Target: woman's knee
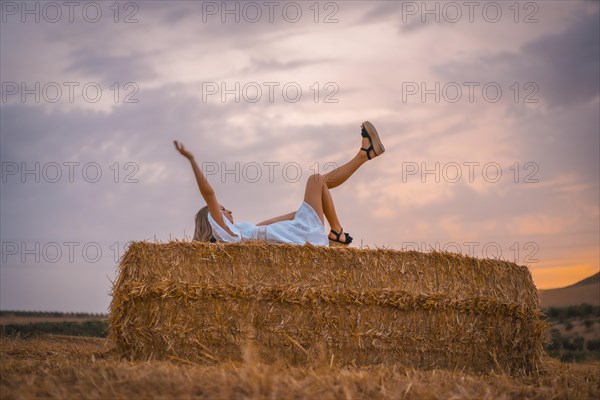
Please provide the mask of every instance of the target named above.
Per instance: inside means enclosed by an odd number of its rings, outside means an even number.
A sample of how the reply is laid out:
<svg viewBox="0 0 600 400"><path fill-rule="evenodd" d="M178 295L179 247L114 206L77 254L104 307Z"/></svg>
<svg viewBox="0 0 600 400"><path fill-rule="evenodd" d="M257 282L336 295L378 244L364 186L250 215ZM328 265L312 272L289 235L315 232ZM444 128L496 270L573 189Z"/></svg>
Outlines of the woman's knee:
<svg viewBox="0 0 600 400"><path fill-rule="evenodd" d="M323 189L325 182L324 177L320 174L312 174L307 180L304 201L310 205L315 211L321 220L323 222L323 207L322 203Z"/></svg>
<svg viewBox="0 0 600 400"><path fill-rule="evenodd" d="M316 173L311 175L307 180L305 194L305 199L309 204L313 203L321 202L323 186L324 186L324 177L320 174Z"/></svg>
<svg viewBox="0 0 600 400"><path fill-rule="evenodd" d="M325 177L319 173L313 173L308 179L308 184L323 184L325 181Z"/></svg>

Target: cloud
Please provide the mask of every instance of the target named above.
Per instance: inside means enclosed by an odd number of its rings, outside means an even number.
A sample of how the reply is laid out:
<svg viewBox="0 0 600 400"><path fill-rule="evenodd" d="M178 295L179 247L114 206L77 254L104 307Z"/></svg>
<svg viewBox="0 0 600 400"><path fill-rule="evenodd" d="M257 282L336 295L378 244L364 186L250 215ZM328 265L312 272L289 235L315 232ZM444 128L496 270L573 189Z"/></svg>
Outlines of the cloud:
<svg viewBox="0 0 600 400"><path fill-rule="evenodd" d="M292 70L307 66L311 66L334 61L335 60L329 59L299 60L294 60L285 62L274 59L262 59L250 58L250 66L246 67L239 72L242 74L273 71Z"/></svg>
<svg viewBox="0 0 600 400"><path fill-rule="evenodd" d="M562 33L544 37L536 41L525 44L522 49L522 53L531 55L533 57L518 60L517 65L520 70L519 76L531 76L538 80L544 97L548 100L550 106L562 106L571 105L598 97L600 88L600 48L599 44L600 30L600 13L582 14L580 19ZM525 60L532 60L528 64ZM511 60L512 56L506 59Z"/></svg>
<svg viewBox="0 0 600 400"><path fill-rule="evenodd" d="M383 22L391 22L396 23L398 34L402 35L409 33L413 33L424 28L446 23L443 18L436 22L434 13L425 17L425 21L422 20L422 14L425 9L434 9L422 2L408 1L383 1L381 2L372 2L373 5L365 11L359 21L362 24L367 24ZM432 3L441 11L440 3Z"/></svg>
<svg viewBox="0 0 600 400"><path fill-rule="evenodd" d="M598 11L591 13L581 13L575 21L560 33L547 35L534 41L526 43L516 52L506 52L482 54L474 60L453 61L436 65L433 71L450 81L463 81L466 75L470 81L481 82L497 81L499 77L509 86L516 81L523 85L527 82L534 82L539 88L539 96L545 100L549 107L559 107L572 106L598 97L600 88L600 48L598 38L600 34L600 15ZM530 89L526 93L533 93Z"/></svg>
<svg viewBox="0 0 600 400"><path fill-rule="evenodd" d="M145 60L145 55L141 53L136 52L125 55L112 55L100 52L92 47L85 47L73 51L71 55L71 61L65 70L66 73L73 72L79 72L88 76L96 77L110 83L117 79L134 81L149 80L156 77L157 74L152 64Z"/></svg>

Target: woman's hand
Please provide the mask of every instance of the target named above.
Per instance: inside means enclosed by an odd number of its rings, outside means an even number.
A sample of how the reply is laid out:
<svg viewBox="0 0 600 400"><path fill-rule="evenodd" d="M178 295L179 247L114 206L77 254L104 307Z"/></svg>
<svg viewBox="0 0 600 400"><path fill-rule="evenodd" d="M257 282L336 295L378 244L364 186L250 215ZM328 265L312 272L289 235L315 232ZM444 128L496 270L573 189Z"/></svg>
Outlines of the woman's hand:
<svg viewBox="0 0 600 400"><path fill-rule="evenodd" d="M175 148L179 151L178 152L189 160L191 160L194 158L192 154L192 153L185 149L184 145L175 140L174 141Z"/></svg>

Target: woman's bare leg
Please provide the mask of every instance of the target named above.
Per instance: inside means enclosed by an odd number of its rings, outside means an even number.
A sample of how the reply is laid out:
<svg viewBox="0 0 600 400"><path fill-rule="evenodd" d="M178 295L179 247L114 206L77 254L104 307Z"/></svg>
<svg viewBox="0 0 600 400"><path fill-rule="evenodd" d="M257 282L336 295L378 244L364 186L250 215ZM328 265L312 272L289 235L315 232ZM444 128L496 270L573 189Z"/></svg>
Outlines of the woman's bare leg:
<svg viewBox="0 0 600 400"><path fill-rule="evenodd" d="M322 196L323 204L323 211L331 228L337 232L341 231L342 227L337 215L332 197L329 189L326 184L323 187L323 192ZM340 240L345 241L345 235L340 237ZM336 238L332 234L332 238Z"/></svg>
<svg viewBox="0 0 600 400"><path fill-rule="evenodd" d="M329 189L327 185L325 176L320 174L313 174L307 181L304 200L306 202L313 208L321 220L321 222L324 222L324 215L327 220L331 228L339 232L342 228L336 212L332 197ZM344 233L340 237L340 241L345 241L346 237ZM332 234L328 235L333 239L336 237Z"/></svg>
<svg viewBox="0 0 600 400"><path fill-rule="evenodd" d="M360 150L350 161L339 167L331 171L324 175L327 186L330 189L334 188L342 184L361 166L368 160L368 158L365 151ZM370 144L367 138L363 138L362 147L364 148L368 148Z"/></svg>
<svg viewBox="0 0 600 400"><path fill-rule="evenodd" d="M305 191L304 201L310 205L318 215L322 222L324 222L323 213L323 187L326 186L324 176L320 174L313 174L308 178L306 186Z"/></svg>

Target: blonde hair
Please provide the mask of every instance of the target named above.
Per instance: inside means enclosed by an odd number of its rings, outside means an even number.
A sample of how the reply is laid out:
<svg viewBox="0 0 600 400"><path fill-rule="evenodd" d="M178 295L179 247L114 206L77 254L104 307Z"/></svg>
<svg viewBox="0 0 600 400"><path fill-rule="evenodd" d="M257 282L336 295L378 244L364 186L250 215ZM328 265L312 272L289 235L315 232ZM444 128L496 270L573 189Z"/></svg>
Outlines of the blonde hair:
<svg viewBox="0 0 600 400"><path fill-rule="evenodd" d="M209 214L208 205L199 210L195 217L195 229L194 236L193 240L197 241L206 242L217 242L213 235L212 229L208 219L208 212Z"/></svg>

